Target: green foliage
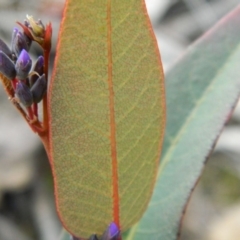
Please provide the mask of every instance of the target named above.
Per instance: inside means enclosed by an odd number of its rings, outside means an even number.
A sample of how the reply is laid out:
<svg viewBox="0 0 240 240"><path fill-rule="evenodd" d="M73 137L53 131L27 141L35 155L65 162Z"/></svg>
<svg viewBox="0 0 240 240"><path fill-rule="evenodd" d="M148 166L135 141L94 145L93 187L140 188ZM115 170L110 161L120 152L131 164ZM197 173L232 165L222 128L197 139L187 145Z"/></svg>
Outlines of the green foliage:
<svg viewBox="0 0 240 240"><path fill-rule="evenodd" d="M79 237L88 237L93 233L102 234L111 222L115 222L123 231L128 229L141 218L146 208L152 193L155 180L165 125L165 99L163 74L156 42L146 12L144 0L124 1L80 1L76 0L67 3L63 19L55 62L55 67L48 94L49 98L49 107L50 155L54 177L55 194L58 214L67 230Z"/></svg>
<svg viewBox="0 0 240 240"><path fill-rule="evenodd" d="M240 24L240 8L237 8L222 20L211 30L207 33L193 45L186 52L178 61L169 72L166 77L167 119L167 127L163 151L159 169L158 177L153 196L147 211L140 222L124 234L123 240L144 240L148 239L155 240L176 240L180 225L183 210L198 179L204 166L207 157L211 152L215 142L221 131L224 125L228 119L239 96L240 88L240 74L238 70L240 62L240 32L237 30Z"/></svg>

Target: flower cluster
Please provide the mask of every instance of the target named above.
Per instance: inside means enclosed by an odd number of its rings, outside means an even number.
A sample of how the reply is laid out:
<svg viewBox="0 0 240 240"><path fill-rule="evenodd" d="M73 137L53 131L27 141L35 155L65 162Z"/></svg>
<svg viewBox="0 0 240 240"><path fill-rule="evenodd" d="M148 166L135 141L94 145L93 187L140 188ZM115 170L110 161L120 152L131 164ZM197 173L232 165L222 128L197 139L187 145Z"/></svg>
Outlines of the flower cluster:
<svg viewBox="0 0 240 240"><path fill-rule="evenodd" d="M41 20L35 21L32 17L27 15L27 20L24 21L24 24L18 23L22 28L22 31L17 28L13 29L11 44L11 48L0 38L0 71L6 78L10 80L15 94L15 98L26 108L30 119L38 116L37 104L42 100L47 90L46 61L42 55L38 57L34 64L32 64L32 60L29 54L30 46L31 48L32 41L36 41L42 46L46 56L48 57L51 45L51 36L52 32L51 28L51 24L47 25L47 32Z"/></svg>

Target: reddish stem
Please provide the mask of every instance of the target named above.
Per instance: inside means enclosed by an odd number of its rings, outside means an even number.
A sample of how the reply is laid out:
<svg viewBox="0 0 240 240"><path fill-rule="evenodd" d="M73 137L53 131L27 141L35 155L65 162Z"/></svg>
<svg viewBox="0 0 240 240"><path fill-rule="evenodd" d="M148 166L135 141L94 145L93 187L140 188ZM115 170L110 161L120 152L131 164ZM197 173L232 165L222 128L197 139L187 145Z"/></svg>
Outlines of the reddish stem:
<svg viewBox="0 0 240 240"><path fill-rule="evenodd" d="M38 118L38 104L37 103L33 103L33 111L34 115Z"/></svg>
<svg viewBox="0 0 240 240"><path fill-rule="evenodd" d="M30 121L31 120L35 119L34 118L34 116L33 111L31 106L29 107L27 107L27 110Z"/></svg>
<svg viewBox="0 0 240 240"><path fill-rule="evenodd" d="M48 131L48 119L47 102L47 93L46 93L43 98L43 129L46 131ZM46 78L47 84L48 86L48 71L49 57L49 53L51 52L44 50L44 73Z"/></svg>
<svg viewBox="0 0 240 240"><path fill-rule="evenodd" d="M15 92L16 89L16 86L18 81L17 78L14 78L11 82L12 86Z"/></svg>

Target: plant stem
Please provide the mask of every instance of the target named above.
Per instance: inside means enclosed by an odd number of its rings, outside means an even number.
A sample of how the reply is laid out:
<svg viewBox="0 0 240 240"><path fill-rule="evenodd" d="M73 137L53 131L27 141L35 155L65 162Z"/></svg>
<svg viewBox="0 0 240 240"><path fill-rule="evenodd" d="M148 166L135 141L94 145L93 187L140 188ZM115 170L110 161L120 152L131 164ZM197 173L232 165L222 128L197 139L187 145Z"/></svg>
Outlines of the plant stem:
<svg viewBox="0 0 240 240"><path fill-rule="evenodd" d="M47 97L47 92L43 98L43 127L44 131L48 132L48 117L47 102L48 102ZM51 52L44 50L44 71L47 83L48 86L48 71L49 57L49 53Z"/></svg>

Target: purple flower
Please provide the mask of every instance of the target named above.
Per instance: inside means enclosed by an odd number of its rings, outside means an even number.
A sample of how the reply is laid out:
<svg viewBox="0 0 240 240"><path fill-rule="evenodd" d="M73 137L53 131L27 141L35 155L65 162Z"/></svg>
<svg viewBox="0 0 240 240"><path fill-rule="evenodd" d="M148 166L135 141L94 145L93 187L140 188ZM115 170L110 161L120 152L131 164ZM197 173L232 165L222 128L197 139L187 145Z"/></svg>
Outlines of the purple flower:
<svg viewBox="0 0 240 240"><path fill-rule="evenodd" d="M33 97L33 102L38 103L42 100L43 97L46 92L47 88L47 84L44 73L42 76L37 79L37 80L31 88L31 92Z"/></svg>
<svg viewBox="0 0 240 240"><path fill-rule="evenodd" d="M13 80L16 76L16 72L14 64L8 56L2 51L0 51L0 72L6 77L11 80Z"/></svg>
<svg viewBox="0 0 240 240"><path fill-rule="evenodd" d="M25 49L23 49L20 54L15 65L15 68L17 72L17 78L20 80L25 80L28 76L28 74L30 70L32 65L32 61L28 53Z"/></svg>
<svg viewBox="0 0 240 240"><path fill-rule="evenodd" d="M34 72L35 70L38 74L42 75L43 73L44 60L43 56L39 56L37 60L36 61L34 68Z"/></svg>
<svg viewBox="0 0 240 240"><path fill-rule="evenodd" d="M27 36L16 28L13 29L12 38L12 52L18 57L22 50L25 49L27 51L29 50L31 42Z"/></svg>
<svg viewBox="0 0 240 240"><path fill-rule="evenodd" d="M32 105L33 101L32 93L31 92L28 86L24 83L20 81L17 84L15 92L20 102L26 107L28 107Z"/></svg>
<svg viewBox="0 0 240 240"><path fill-rule="evenodd" d="M33 67L32 71L38 73L38 74L39 75L35 74L34 74L29 77L30 85L31 86L36 82L39 76L37 76L40 75L40 76L43 75L44 71L44 60L43 56L39 56Z"/></svg>
<svg viewBox="0 0 240 240"><path fill-rule="evenodd" d="M103 235L102 240L117 240L119 236L120 232L117 226L113 221L108 227L104 234Z"/></svg>

